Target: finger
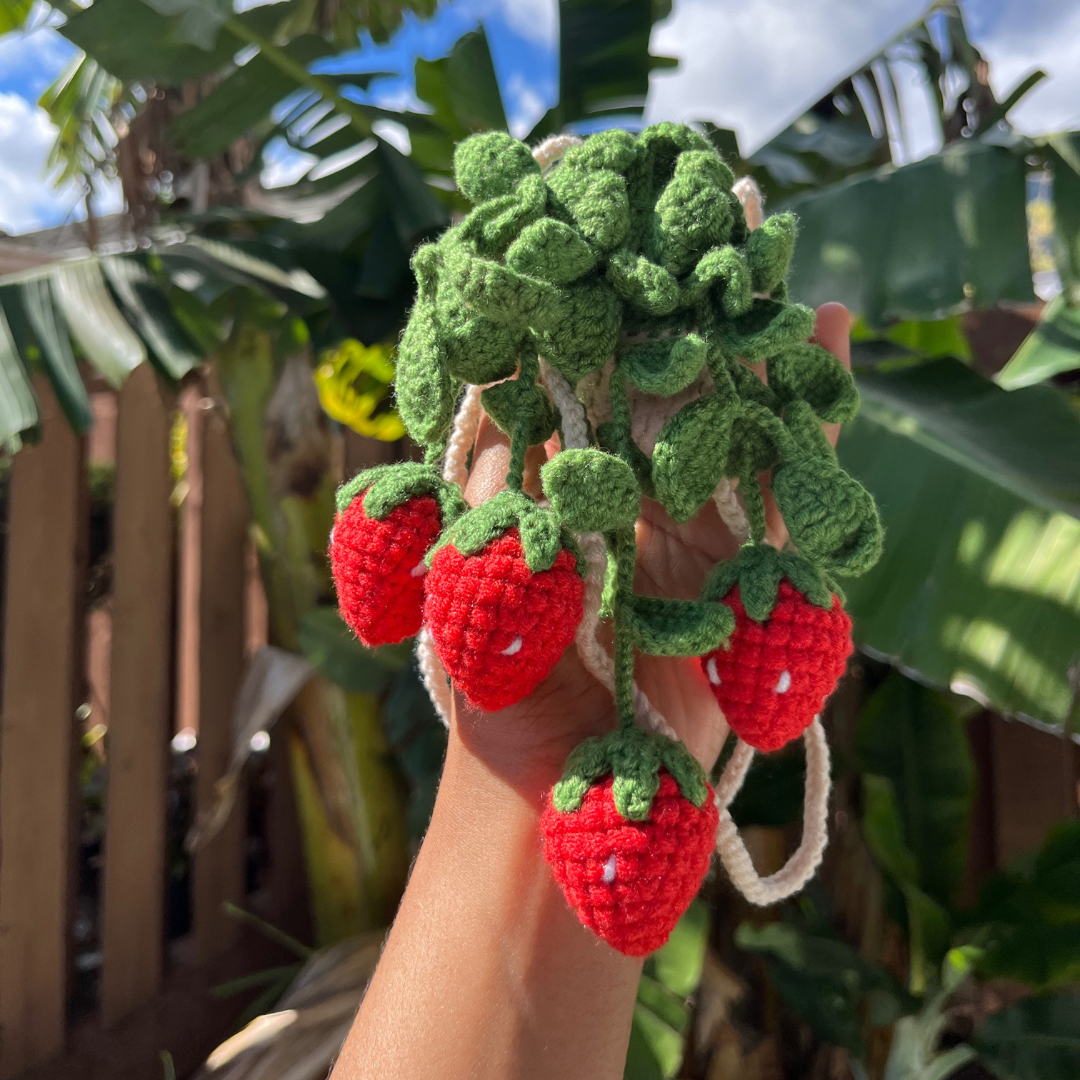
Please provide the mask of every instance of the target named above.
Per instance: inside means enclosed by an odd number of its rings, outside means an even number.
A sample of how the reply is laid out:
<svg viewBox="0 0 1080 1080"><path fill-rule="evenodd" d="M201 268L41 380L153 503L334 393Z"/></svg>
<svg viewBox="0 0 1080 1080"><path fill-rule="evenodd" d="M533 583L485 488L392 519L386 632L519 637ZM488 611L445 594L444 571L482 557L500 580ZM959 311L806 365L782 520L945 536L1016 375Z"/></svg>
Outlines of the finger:
<svg viewBox="0 0 1080 1080"><path fill-rule="evenodd" d="M850 336L851 316L845 306L839 303L829 302L817 308L814 334L811 340L825 348L835 356L848 371L851 367L850 352ZM831 444L835 446L839 436L841 424L824 424L823 429Z"/></svg>
<svg viewBox="0 0 1080 1080"><path fill-rule="evenodd" d="M472 466L464 493L467 502L474 507L486 501L506 487L506 478L510 464L510 440L484 413L481 419L473 452ZM543 446L529 447L525 465L524 490L537 497L541 492L539 481L539 467L547 459Z"/></svg>

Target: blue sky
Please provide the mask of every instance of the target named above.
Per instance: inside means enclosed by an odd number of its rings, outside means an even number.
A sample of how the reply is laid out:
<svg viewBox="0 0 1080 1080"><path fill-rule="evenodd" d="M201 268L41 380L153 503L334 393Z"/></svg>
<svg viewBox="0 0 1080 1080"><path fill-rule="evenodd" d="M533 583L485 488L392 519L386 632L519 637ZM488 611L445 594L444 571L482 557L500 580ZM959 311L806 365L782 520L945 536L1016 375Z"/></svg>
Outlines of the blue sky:
<svg viewBox="0 0 1080 1080"><path fill-rule="evenodd" d="M872 56L928 8L927 0L675 0L672 16L653 30L652 52L680 58L678 70L654 74L647 107L647 119L709 119L738 131L744 152L750 152L784 126L859 62ZM554 100L557 83L557 0L445 0L432 21L409 19L389 46L362 45L363 67L397 73L373 86L376 97L389 106L406 106L413 100L411 70L416 56L432 59L445 54L459 35L481 23L486 29L513 130L522 135ZM1051 75L1009 118L1031 135L1080 126L1080 5L1071 0L964 0L970 34L991 60L992 83L1000 99L1033 68L1042 66ZM42 174L53 131L35 101L73 56L74 50L55 32L44 26L31 34L0 37L0 229L16 234L81 216L77 191L54 192ZM925 96L912 67L897 58L892 69L909 116L900 153L915 158L936 149L933 125L920 103ZM96 202L100 213L118 208L118 194L111 189Z"/></svg>

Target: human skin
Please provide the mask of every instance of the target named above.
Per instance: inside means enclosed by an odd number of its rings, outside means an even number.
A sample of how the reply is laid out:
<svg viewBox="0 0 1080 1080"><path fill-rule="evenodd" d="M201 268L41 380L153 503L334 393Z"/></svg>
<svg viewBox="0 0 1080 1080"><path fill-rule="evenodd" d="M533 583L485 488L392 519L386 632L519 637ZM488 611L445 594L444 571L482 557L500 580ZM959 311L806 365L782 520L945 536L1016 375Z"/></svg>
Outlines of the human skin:
<svg viewBox="0 0 1080 1080"><path fill-rule="evenodd" d="M332 1075L332 1080L415 1080L618 1080L623 1071L642 959L623 956L583 927L567 905L542 856L538 824L545 794L559 778L568 752L586 736L607 732L617 724L611 694L590 675L571 646L547 680L527 699L498 713L480 713L455 694L446 760L433 815L382 957ZM686 525L673 522L656 503L646 500L638 527L637 590L671 596L696 596L709 570L739 547L711 503ZM640 686L707 770L714 765L729 730L695 659L640 657L635 671ZM465 498L475 506L501 489L510 457L505 438L485 420L479 432ZM814 338L849 367L849 314L840 304L819 307ZM788 534L767 489L767 540L781 547ZM840 426L825 425L833 444Z"/></svg>

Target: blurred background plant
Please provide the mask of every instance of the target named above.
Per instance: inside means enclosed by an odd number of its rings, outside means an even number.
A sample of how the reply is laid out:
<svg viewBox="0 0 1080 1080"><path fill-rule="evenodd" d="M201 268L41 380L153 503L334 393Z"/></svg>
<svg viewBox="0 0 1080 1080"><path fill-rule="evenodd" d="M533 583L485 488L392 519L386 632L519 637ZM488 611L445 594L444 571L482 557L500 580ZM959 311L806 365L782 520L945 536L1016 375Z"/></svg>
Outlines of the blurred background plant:
<svg viewBox="0 0 1080 1080"><path fill-rule="evenodd" d="M1073 768L1080 687L1080 134L1031 139L1012 131L1006 115L1044 76L1035 70L999 102L956 3L942 2L746 159L732 131L701 125L740 174L754 177L770 210L794 208L802 223L791 293L808 304L840 299L856 316L853 353L864 409L838 444L843 463L875 493L887 527L886 557L848 595L860 651L827 717L838 762L831 851L819 881L783 910L750 911L717 878L643 976L625 1075L651 1077L1056 1080L1080 1073L1080 823L1064 820L1016 862L986 855L988 784L985 748L998 717L1019 718L1060 736L1055 752ZM508 125L484 29L466 32L443 59L415 62L416 111L371 105L373 71L357 34L385 42L406 19L430 17L434 0L293 0L239 11L204 0L95 0L91 6L57 5L61 32L82 54L41 100L59 131L50 164L90 195L104 177L119 176L126 210L119 222L89 219L83 255L0 279L0 434L10 455L39 434L32 374L46 375L72 427L86 432L93 419L80 368L116 387L144 360L172 387L202 382L229 420L267 600L271 645L305 658L317 674L283 714L309 873L314 955L272 1014L219 1050L214 1075L323 1075L375 961L370 933L389 924L434 798L445 739L404 647L367 653L337 618L325 557L344 429L370 440L348 465L411 455L390 397L395 343L414 291L409 254L464 207L450 180L453 145L469 133ZM662 0L561 0L558 100L528 135L640 123L650 71L674 62L648 54L652 25L671 11ZM776 868L799 825L803 761L797 749L759 760L735 808L762 871ZM935 106L942 150L913 162L891 60L919 66ZM304 156L300 178L270 189L260 179L282 145ZM0 31L32 17L24 0L0 0ZM90 739L84 778L92 812L101 749Z"/></svg>

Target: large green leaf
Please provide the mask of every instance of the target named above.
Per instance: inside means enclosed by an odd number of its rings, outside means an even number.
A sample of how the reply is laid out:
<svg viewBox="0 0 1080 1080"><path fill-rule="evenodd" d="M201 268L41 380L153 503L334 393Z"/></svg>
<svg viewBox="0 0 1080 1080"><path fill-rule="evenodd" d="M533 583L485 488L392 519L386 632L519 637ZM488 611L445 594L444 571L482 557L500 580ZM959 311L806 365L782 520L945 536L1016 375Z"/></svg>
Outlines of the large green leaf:
<svg viewBox="0 0 1080 1080"><path fill-rule="evenodd" d="M1080 993L1072 992L1024 1000L990 1017L977 1031L972 1042L983 1060L1000 1080L1073 1080L1080 1075Z"/></svg>
<svg viewBox="0 0 1080 1080"><path fill-rule="evenodd" d="M209 158L223 152L239 138L267 118L274 105L299 88L296 81L260 53L232 73L192 108L181 114L169 129L169 134L183 154L194 159ZM310 33L288 43L283 50L289 58L304 66L332 52L332 46L321 37Z"/></svg>
<svg viewBox="0 0 1080 1080"><path fill-rule="evenodd" d="M39 414L35 395L7 322L3 307L0 305L0 444L4 444L37 425Z"/></svg>
<svg viewBox="0 0 1080 1080"><path fill-rule="evenodd" d="M624 1074L625 1080L669 1080L678 1073L685 1051L685 1031L690 1019L686 999L696 992L702 977L709 932L709 909L700 901L695 901L679 921L666 944L647 959L639 986Z"/></svg>
<svg viewBox="0 0 1080 1080"><path fill-rule="evenodd" d="M919 162L899 168L888 166L817 191L804 192L785 205L800 217L800 233L790 285L793 297L809 305L838 300L876 326L891 318L935 319L955 312L972 303L985 307L1001 301L1033 301L1025 212L1025 179L1027 168L1022 155L1001 147L965 142Z"/></svg>
<svg viewBox="0 0 1080 1080"><path fill-rule="evenodd" d="M176 40L171 22L142 0L95 0L94 4L70 17L58 30L62 35L91 56L111 74L127 82L152 81L160 85L177 86L213 73L229 63L239 47L237 39L222 34L208 51ZM256 7L235 18L261 34L270 35L297 5L287 2Z"/></svg>
<svg viewBox="0 0 1080 1080"><path fill-rule="evenodd" d="M1006 389L1011 390L1035 384L1061 373L1080 368L1080 306L1067 305L1064 292L1054 299L1043 312L1039 321L1017 351L997 376L998 383Z"/></svg>
<svg viewBox="0 0 1080 1080"><path fill-rule="evenodd" d="M880 507L886 535L884 556L873 570L846 586L858 645L918 673L926 682L975 696L1007 714L1024 714L1051 723L1063 723L1073 701L1068 673L1080 636L1080 422L1059 392L1042 385L1008 393L956 361L941 360L911 368L861 376L862 412L841 437L838 450L842 464L872 492Z"/></svg>
<svg viewBox="0 0 1080 1080"><path fill-rule="evenodd" d="M864 960L856 949L844 942L790 923L775 922L759 927L744 922L736 931L735 940L739 946L764 958L772 984L788 1006L824 1042L844 1047L857 1056L864 1052L863 1015L872 1026L891 1023L912 1008L910 999L887 971Z"/></svg>
<svg viewBox="0 0 1080 1080"><path fill-rule="evenodd" d="M132 370L147 358L143 344L117 309L96 260L57 265L51 277L52 296L74 338L93 366L115 390L120 388Z"/></svg>
<svg viewBox="0 0 1080 1080"><path fill-rule="evenodd" d="M917 864L916 884L945 907L956 899L964 877L975 771L972 757L954 701L893 671L865 704L860 712L855 745L861 770L889 778L895 792L907 845L913 853Z"/></svg>
<svg viewBox="0 0 1080 1080"><path fill-rule="evenodd" d="M18 285L0 288L0 302L8 314L9 322L24 359L32 361L40 358L64 413L72 427L80 433L88 431L94 422L90 401L78 369L70 341L60 318L54 307L47 279L38 277Z"/></svg>

